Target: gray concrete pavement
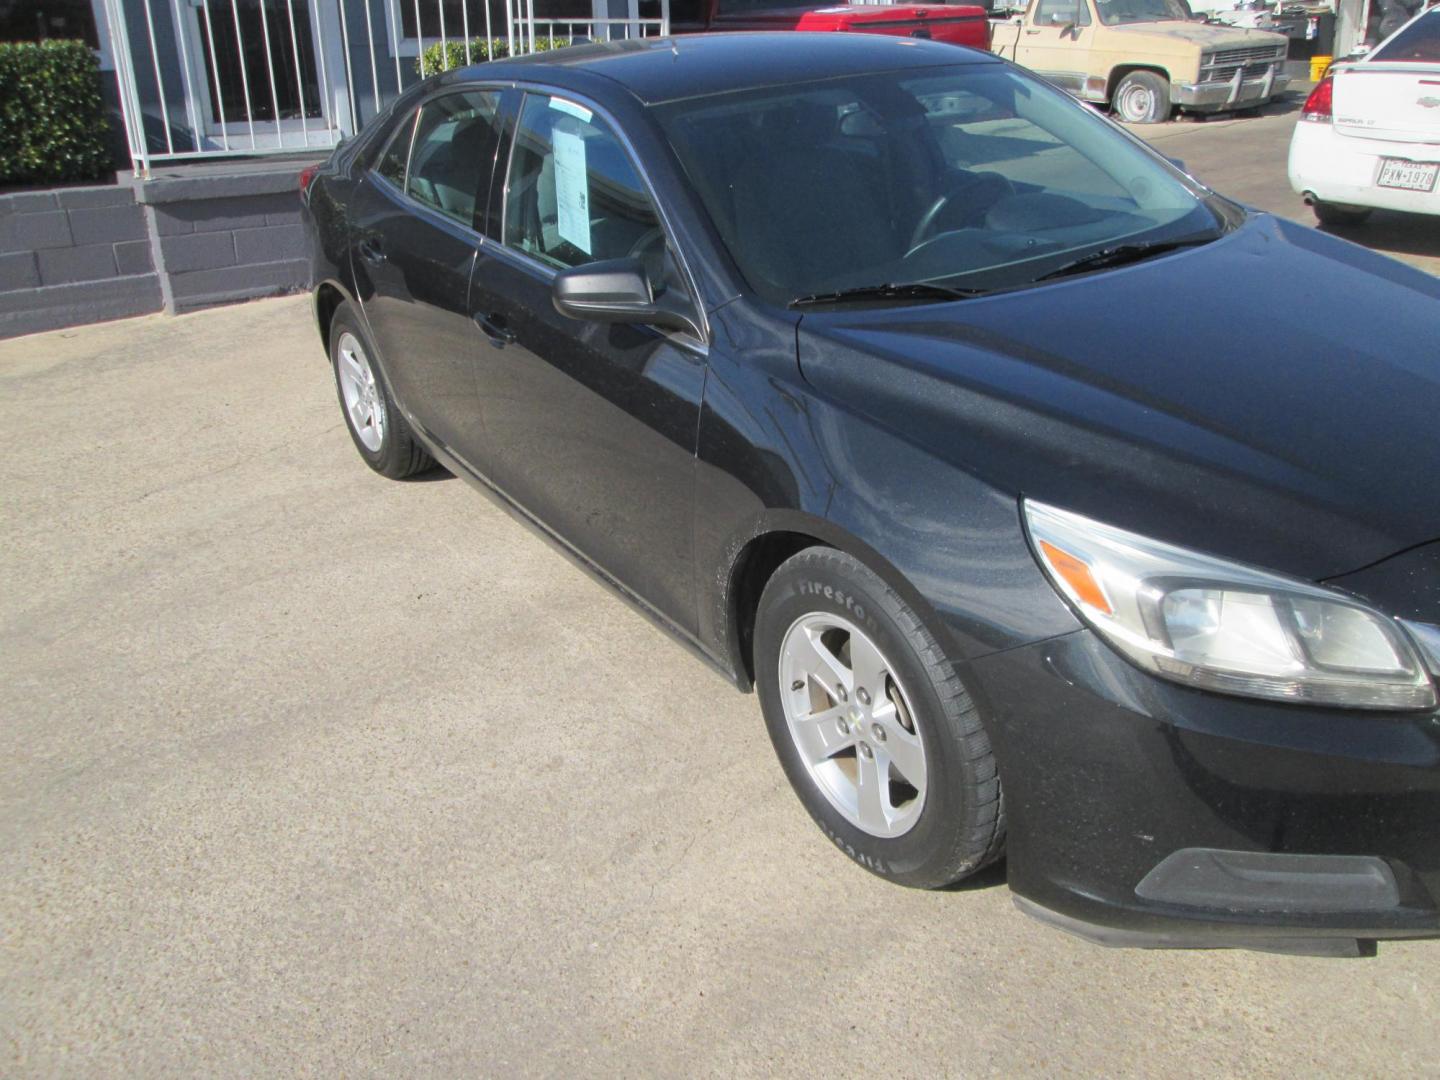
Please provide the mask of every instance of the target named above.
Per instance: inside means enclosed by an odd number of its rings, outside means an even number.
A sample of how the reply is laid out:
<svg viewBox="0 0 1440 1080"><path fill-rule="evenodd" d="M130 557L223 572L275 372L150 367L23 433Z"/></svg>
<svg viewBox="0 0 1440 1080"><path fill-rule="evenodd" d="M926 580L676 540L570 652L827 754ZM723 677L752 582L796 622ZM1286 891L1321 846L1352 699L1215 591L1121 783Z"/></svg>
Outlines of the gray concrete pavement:
<svg viewBox="0 0 1440 1080"><path fill-rule="evenodd" d="M1384 944L1375 960L1331 961L1240 953L1116 953L1080 943L1019 916L996 873L963 891L927 894L890 887L830 848L787 789L752 697L737 694L627 606L474 491L454 480L397 484L370 474L350 446L302 297L177 318L156 317L0 342L0 427L10 448L0 549L0 1075L804 1075L1440 1075L1440 943Z"/></svg>

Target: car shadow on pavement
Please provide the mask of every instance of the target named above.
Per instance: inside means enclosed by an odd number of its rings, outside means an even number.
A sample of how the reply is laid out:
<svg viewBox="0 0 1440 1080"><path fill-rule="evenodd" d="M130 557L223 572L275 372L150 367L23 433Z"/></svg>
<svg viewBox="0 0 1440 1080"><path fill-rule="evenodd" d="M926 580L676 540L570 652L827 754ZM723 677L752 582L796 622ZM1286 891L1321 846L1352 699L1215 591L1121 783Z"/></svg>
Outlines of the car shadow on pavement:
<svg viewBox="0 0 1440 1080"><path fill-rule="evenodd" d="M1376 210L1364 224L1349 226L1320 226L1322 231L1386 254L1417 256L1440 259L1440 217L1380 210Z"/></svg>
<svg viewBox="0 0 1440 1080"><path fill-rule="evenodd" d="M455 479L454 475L442 465L436 464L431 468L420 473L405 477L402 482L407 483L427 483Z"/></svg>

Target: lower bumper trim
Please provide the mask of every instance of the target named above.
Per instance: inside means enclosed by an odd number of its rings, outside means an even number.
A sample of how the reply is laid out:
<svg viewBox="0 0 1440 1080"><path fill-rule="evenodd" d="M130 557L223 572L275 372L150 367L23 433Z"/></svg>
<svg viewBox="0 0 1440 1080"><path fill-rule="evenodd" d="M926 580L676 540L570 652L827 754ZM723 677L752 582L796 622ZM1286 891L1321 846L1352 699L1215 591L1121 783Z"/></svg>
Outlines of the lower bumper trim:
<svg viewBox="0 0 1440 1080"><path fill-rule="evenodd" d="M1086 922L1042 906L1016 894L1012 900L1021 912L1045 924L1095 944L1117 948L1172 949L1240 949L1273 953L1334 958L1352 958L1375 955L1374 941L1342 936L1261 936L1238 938L1206 932L1204 928L1170 931L1130 930Z"/></svg>
<svg viewBox="0 0 1440 1080"><path fill-rule="evenodd" d="M1172 853L1155 866L1135 887L1136 896L1145 901L1238 913L1336 913L1368 915L1395 911L1401 904L1400 892L1393 871L1383 859L1371 856L1269 853L1189 847Z"/></svg>

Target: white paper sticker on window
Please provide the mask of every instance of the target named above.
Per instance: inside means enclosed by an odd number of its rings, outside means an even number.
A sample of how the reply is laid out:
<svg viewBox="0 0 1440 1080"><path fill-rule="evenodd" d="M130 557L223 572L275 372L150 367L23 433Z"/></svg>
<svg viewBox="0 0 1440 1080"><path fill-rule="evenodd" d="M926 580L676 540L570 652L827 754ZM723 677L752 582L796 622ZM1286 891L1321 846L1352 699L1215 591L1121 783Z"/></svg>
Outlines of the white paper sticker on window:
<svg viewBox="0 0 1440 1080"><path fill-rule="evenodd" d="M592 253L585 142L580 136L557 127L552 134L555 188L557 207L557 227L559 235L588 255Z"/></svg>

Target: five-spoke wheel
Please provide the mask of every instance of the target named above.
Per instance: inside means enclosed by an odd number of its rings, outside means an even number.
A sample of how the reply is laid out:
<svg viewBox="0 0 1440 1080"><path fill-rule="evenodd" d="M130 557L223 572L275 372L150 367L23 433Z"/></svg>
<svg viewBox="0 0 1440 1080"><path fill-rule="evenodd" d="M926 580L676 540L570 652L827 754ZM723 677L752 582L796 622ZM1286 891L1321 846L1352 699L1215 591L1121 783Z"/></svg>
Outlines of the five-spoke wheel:
<svg viewBox="0 0 1440 1080"><path fill-rule="evenodd" d="M371 468L387 477L401 479L433 467L435 461L413 433L386 386L377 357L357 312L345 301L336 308L328 329L332 364L339 398L349 432L362 457Z"/></svg>
<svg viewBox="0 0 1440 1080"><path fill-rule="evenodd" d="M848 620L824 613L804 616L791 627L784 640L780 667L784 706L790 734L815 782L834 807L852 824L876 837L897 837L912 828L924 806L927 777L924 743L915 725L911 706L891 665L872 640Z"/></svg>
<svg viewBox="0 0 1440 1080"><path fill-rule="evenodd" d="M892 881L918 887L939 887L972 873L1001 855L1005 833L1004 801L997 767L987 734L955 668L921 618L886 582L849 554L815 546L792 556L772 574L759 599L752 640L756 686L775 750L797 795L827 836L856 862Z"/></svg>

